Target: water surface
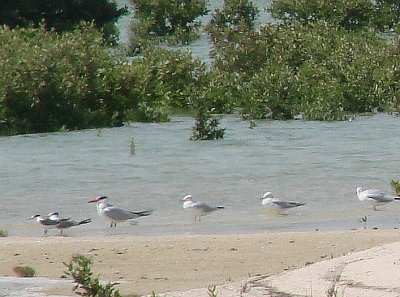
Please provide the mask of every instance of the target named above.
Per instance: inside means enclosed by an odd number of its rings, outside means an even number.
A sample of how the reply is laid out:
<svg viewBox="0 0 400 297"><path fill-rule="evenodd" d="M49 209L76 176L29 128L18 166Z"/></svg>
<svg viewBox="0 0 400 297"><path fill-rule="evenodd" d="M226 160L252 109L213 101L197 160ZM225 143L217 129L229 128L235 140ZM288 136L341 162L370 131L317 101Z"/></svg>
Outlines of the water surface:
<svg viewBox="0 0 400 297"><path fill-rule="evenodd" d="M359 117L350 122L261 121L255 129L249 129L248 123L234 117L225 117L220 125L227 128L225 140L193 142L189 140L194 120L188 117L176 117L170 123L148 124L135 123L119 128L70 132L0 137L0 191L2 195L0 214L0 227L9 230L12 235L40 235L42 231L34 222L26 220L32 215L59 211L62 216L78 219L93 218L92 224L71 229L68 233L73 236L114 234L135 235L238 233L313 230L329 230L361 228L360 218L368 215L368 227L391 228L399 226L400 204L393 203L376 212L371 211L358 201L355 192L356 187L376 187L391 193L390 180L400 178L398 168L400 140L400 122L398 117L382 115ZM126 223L111 231L107 222L98 217L94 205L86 202L98 195L108 195L111 203L131 210L154 209L154 215L142 219L136 227ZM198 199L213 204L224 205L226 209L205 218L201 223L193 224L191 216L182 210L180 201L188 193ZM306 206L291 212L286 216L276 217L264 211L258 199L267 191L272 191L278 198L305 202ZM132 156L132 142L135 152Z"/></svg>

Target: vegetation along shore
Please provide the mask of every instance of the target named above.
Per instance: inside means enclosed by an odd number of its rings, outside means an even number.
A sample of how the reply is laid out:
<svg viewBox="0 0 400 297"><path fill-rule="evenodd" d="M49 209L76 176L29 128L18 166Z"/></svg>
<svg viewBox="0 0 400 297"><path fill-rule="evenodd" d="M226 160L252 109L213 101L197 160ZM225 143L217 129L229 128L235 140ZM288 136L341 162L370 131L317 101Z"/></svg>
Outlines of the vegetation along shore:
<svg viewBox="0 0 400 297"><path fill-rule="evenodd" d="M87 1L86 5L76 6L65 0L65 6L19 8L20 3L11 2L0 14L0 101L1 134L32 133L121 125L129 121L167 121L171 114L182 112L193 114L196 118L192 140L222 138L223 132L213 114L238 112L254 126L256 119L345 120L359 113L399 111L399 5L391 1L333 1L321 3L317 1L274 1L266 8L277 21L266 24L257 24L259 8L247 0L225 1L220 9L209 11L205 0L172 2L163 0L151 1L133 1L134 13L131 43L126 47L118 46L115 23L126 11L107 1ZM210 65L192 57L190 52L179 50L179 44L188 45L205 31L212 44ZM198 17L211 13L209 24L201 24ZM100 13L91 13L94 4ZM76 11L69 20L68 10Z"/></svg>

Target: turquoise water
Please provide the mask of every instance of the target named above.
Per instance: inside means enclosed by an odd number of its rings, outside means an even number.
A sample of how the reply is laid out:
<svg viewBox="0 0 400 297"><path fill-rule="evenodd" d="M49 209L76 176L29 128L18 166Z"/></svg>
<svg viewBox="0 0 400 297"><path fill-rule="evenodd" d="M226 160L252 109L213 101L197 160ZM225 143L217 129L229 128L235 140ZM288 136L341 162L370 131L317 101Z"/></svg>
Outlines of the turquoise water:
<svg viewBox="0 0 400 297"><path fill-rule="evenodd" d="M400 158L399 117L382 115L360 117L348 122L263 121L254 129L249 129L248 123L234 117L223 118L221 125L227 128L225 140L194 142L189 140L194 120L188 117L176 117L170 123L150 124L135 123L128 126L110 129L14 136L0 138L0 190L2 194L0 213L0 227L9 230L12 235L30 236L43 234L41 228L27 218L36 213L43 214L59 211L62 216L80 219L92 217L93 223L70 230L67 234L75 236L113 234L134 235L238 233L315 230L329 230L362 228L359 218L368 215L368 227L390 228L399 227L400 204L393 203L374 213L358 201L355 192L356 187L375 187L391 193L390 180L399 178L398 163ZM108 223L98 217L94 206L86 202L98 195L108 195L111 203L131 210L154 209L153 215L143 219L135 226L125 223L110 231ZM224 205L226 209L207 217L200 223L194 224L191 217L183 211L180 200L189 193L199 200L213 204ZM306 206L293 211L286 216L278 217L264 211L259 199L265 191L272 191L279 199L305 201ZM131 154L132 142L135 153Z"/></svg>

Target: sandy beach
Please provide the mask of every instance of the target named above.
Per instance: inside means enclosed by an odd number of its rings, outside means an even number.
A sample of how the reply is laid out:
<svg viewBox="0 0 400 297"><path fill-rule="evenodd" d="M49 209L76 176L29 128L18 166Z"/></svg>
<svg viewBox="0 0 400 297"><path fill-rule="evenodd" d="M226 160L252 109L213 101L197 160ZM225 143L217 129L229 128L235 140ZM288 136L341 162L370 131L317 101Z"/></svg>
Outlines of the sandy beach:
<svg viewBox="0 0 400 297"><path fill-rule="evenodd" d="M301 268L314 266L310 264L337 258L341 256L400 241L400 232L396 230L355 230L349 231L257 234L227 235L204 235L192 236L188 235L149 237L120 237L116 236L100 237L62 237L58 236L36 237L15 237L11 236L0 239L0 276L14 276L13 267L17 265L29 265L36 269L38 277L47 277L53 279L63 278L65 267L62 262L69 262L73 254L82 254L93 259L93 271L106 281L119 282L118 289L124 294L144 294L186 291L191 289L206 288L211 285L234 284L253 277L277 275ZM50 294L72 295L71 286L56 286L46 291ZM204 294L198 296L207 296L207 289L201 289Z"/></svg>

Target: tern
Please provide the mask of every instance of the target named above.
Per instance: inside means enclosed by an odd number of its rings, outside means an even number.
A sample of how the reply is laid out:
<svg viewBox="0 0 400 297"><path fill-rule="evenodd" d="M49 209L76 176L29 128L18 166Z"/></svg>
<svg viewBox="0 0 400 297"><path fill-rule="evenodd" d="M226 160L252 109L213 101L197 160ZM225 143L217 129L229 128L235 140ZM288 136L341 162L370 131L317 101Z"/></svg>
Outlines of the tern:
<svg viewBox="0 0 400 297"><path fill-rule="evenodd" d="M266 192L261 199L262 200L261 205L266 206L272 207L276 209L281 213L286 210L305 205L305 203L299 202L293 202L283 201L279 199L273 197L273 196L272 192Z"/></svg>
<svg viewBox="0 0 400 297"><path fill-rule="evenodd" d="M198 221L202 220L201 219L201 216L204 216L209 214L217 210L223 209L226 207L222 206L210 206L202 202L196 201L194 201L192 195L187 195L182 199L183 205L183 209L186 210L190 211L194 217L194 221L196 222L198 217Z"/></svg>
<svg viewBox="0 0 400 297"><path fill-rule="evenodd" d="M91 219L90 218L79 221L76 221L69 218L65 219L64 218L60 218L58 212L54 212L50 214L49 215L49 219L59 223L55 224L55 228L59 229L62 236L64 229L67 229L71 227L78 226L84 224L90 223L91 221Z"/></svg>
<svg viewBox="0 0 400 297"><path fill-rule="evenodd" d="M32 216L27 220L35 219L44 229L44 235L46 235L49 229L53 229L56 228L56 227L59 222L53 215L57 213L50 213L49 215L42 217L42 216L38 214Z"/></svg>
<svg viewBox="0 0 400 297"><path fill-rule="evenodd" d="M149 216L153 210L137 211L130 211L119 208L112 205L107 201L109 197L105 196L100 196L95 199L87 202L90 203L97 203L96 207L99 215L112 222L111 223L110 227L116 227L117 222L122 222L128 220L133 220L143 216Z"/></svg>
<svg viewBox="0 0 400 297"><path fill-rule="evenodd" d="M374 210L376 211L378 206L384 205L388 203L396 200L400 200L400 197L396 196L392 196L388 195L382 191L377 189L371 188L367 189L363 189L359 186L356 190L357 196L359 200L365 202L363 201L368 202L372 205Z"/></svg>

